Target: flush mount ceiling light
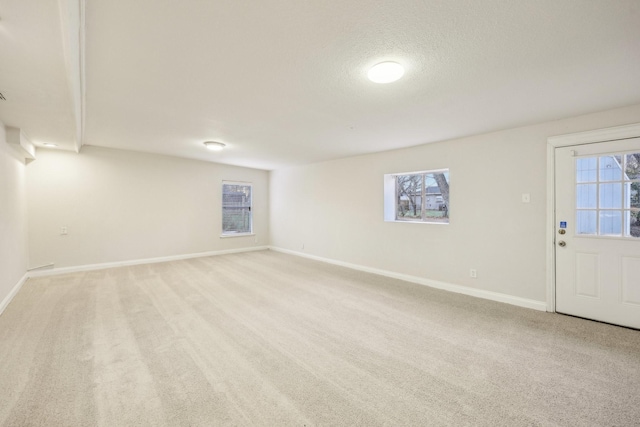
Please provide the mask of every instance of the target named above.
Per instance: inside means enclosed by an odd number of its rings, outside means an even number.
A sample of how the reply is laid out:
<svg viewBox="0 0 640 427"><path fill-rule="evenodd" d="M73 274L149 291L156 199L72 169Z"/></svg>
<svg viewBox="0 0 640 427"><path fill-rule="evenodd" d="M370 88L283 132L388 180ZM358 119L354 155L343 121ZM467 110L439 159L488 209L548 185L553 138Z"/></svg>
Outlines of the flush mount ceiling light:
<svg viewBox="0 0 640 427"><path fill-rule="evenodd" d="M203 143L206 147L206 148L212 151L219 151L223 150L226 146L226 144L220 142L212 141L207 141Z"/></svg>
<svg viewBox="0 0 640 427"><path fill-rule="evenodd" d="M403 76L404 72L404 68L399 63L393 62L383 62L378 64L377 64L370 69L368 73L368 78L372 81L376 83L389 83L395 81L399 79Z"/></svg>
<svg viewBox="0 0 640 427"><path fill-rule="evenodd" d="M58 145L54 143L43 143L44 146L49 147L57 147Z"/></svg>

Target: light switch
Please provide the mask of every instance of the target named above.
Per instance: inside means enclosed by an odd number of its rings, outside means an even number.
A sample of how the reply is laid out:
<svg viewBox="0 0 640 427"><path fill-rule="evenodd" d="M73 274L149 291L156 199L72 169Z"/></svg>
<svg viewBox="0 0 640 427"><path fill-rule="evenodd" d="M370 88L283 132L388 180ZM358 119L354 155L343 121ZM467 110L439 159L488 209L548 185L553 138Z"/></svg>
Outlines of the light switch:
<svg viewBox="0 0 640 427"><path fill-rule="evenodd" d="M522 193L522 202L525 203L530 203L530 194L528 193Z"/></svg>

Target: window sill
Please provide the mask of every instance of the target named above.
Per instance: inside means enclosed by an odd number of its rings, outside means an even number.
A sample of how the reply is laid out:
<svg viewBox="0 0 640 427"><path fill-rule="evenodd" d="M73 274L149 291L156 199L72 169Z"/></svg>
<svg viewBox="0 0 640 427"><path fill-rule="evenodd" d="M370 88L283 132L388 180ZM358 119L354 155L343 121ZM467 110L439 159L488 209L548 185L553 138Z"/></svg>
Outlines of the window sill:
<svg viewBox="0 0 640 427"><path fill-rule="evenodd" d="M399 223L420 224L429 224L444 225L448 225L451 223L447 222L429 221L421 221L401 220L385 220L385 222Z"/></svg>
<svg viewBox="0 0 640 427"><path fill-rule="evenodd" d="M220 235L220 238L228 238L239 237L253 236L257 235L254 233L235 233L233 234L224 234Z"/></svg>

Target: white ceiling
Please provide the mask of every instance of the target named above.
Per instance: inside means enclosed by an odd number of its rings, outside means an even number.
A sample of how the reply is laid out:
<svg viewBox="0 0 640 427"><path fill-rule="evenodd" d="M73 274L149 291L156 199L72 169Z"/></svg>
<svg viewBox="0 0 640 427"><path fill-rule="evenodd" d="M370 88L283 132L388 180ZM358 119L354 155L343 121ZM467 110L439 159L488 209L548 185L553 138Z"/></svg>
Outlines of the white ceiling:
<svg viewBox="0 0 640 427"><path fill-rule="evenodd" d="M5 125L21 128L33 142L40 144L47 142L58 142L61 148L74 149L77 140L73 97L66 60L61 16L58 2L49 0L28 1L22 0L0 0L0 91L7 100L0 100L0 119Z"/></svg>
<svg viewBox="0 0 640 427"><path fill-rule="evenodd" d="M71 150L79 137L84 144L172 155L265 169L270 169L421 144L640 103L640 2L636 0L408 0L321 2L294 0L253 1L237 0L88 0L85 6L84 88L81 119L72 94L78 78L64 74L65 54L61 39L66 21L55 16L53 8L73 0L0 0L0 90L8 99L0 102L0 121L23 129L36 143L50 139ZM369 67L383 60L394 60L406 66L405 78L382 86L365 79ZM206 140L224 141L229 148L221 153L208 152L201 143ZM79 122L84 133L74 131Z"/></svg>

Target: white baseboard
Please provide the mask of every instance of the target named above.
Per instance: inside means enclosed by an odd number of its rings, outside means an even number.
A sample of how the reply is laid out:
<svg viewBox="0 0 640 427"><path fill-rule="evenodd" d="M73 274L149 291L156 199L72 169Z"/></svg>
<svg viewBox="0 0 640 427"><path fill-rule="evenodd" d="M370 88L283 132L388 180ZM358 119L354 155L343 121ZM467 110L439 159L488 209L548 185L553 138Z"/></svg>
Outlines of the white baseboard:
<svg viewBox="0 0 640 427"><path fill-rule="evenodd" d="M2 301L0 304L0 315L1 315L15 296L29 277L28 273L25 274L12 289L6 297Z"/></svg>
<svg viewBox="0 0 640 427"><path fill-rule="evenodd" d="M533 300L496 292L471 288L464 286L447 283L394 272L350 263L317 256L291 250L270 246L269 249L275 251L328 263L370 273L376 274L405 281L448 291L467 295L490 300L541 311L546 311L547 307L547 302L541 301Z"/></svg>
<svg viewBox="0 0 640 427"><path fill-rule="evenodd" d="M47 270L28 272L0 304L0 315L18 291L27 278L48 276L134 265L147 264L235 253L256 251L268 249L288 254L302 257L366 272L453 292L541 311L547 311L547 302L528 299L501 293L467 287L394 272L345 262L272 246L262 246L246 248L178 255L163 257L133 260L77 266L58 268Z"/></svg>
<svg viewBox="0 0 640 427"><path fill-rule="evenodd" d="M236 253L256 251L270 249L267 246L254 247L213 251L190 254L177 255L162 257L122 261L96 264L57 268L46 270L28 272L28 277L39 277L64 274L87 271L135 265L157 263L180 260L203 257Z"/></svg>

